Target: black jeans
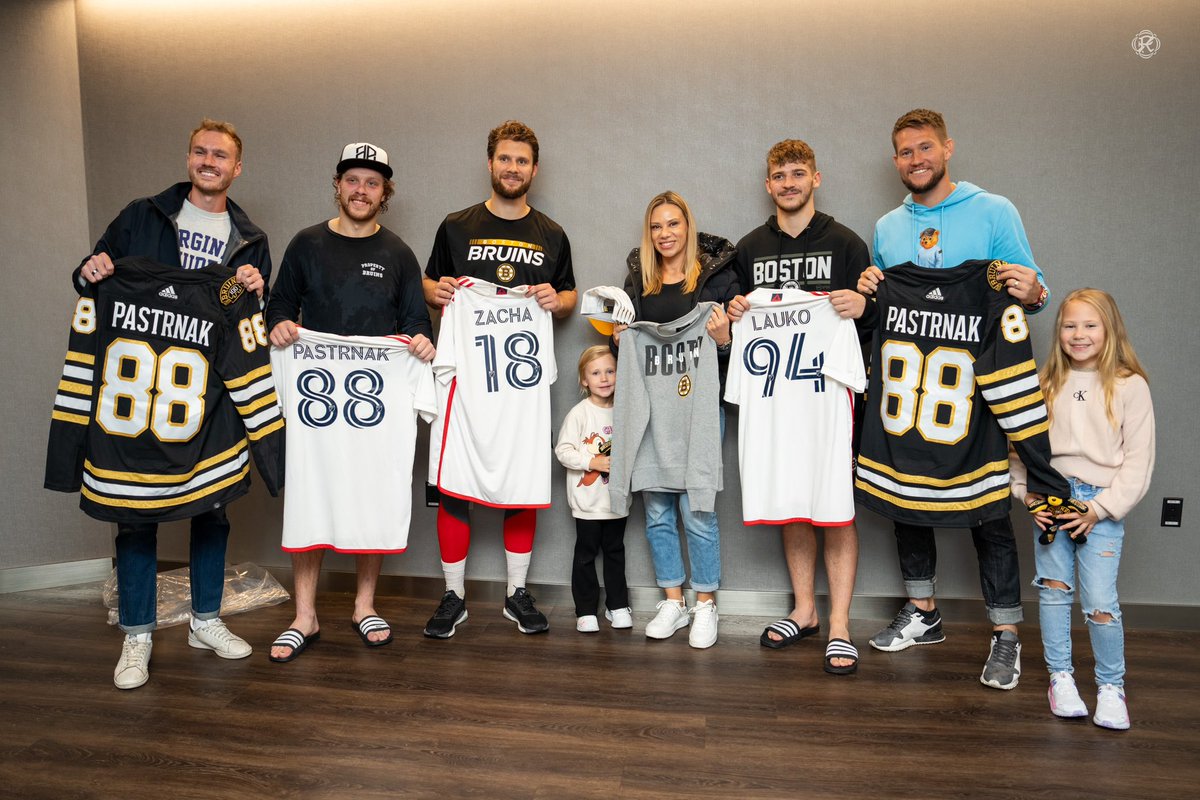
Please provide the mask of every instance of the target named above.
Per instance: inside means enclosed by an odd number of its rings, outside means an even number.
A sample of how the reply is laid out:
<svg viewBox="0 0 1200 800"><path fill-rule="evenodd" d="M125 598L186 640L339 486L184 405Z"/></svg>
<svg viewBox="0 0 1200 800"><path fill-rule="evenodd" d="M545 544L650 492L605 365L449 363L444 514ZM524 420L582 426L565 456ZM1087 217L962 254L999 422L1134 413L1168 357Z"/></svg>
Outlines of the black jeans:
<svg viewBox="0 0 1200 800"><path fill-rule="evenodd" d="M999 518L970 528L978 559L980 583L989 619L993 625L1016 624L1024 620L1020 599L1020 580L1018 554L1010 517ZM917 599L929 598L934 595L937 555L933 528L896 522L895 529L899 558L906 591L909 597Z"/></svg>
<svg viewBox="0 0 1200 800"><path fill-rule="evenodd" d="M599 520L576 519L577 538L574 550L571 584L576 616L596 615L600 590L594 561L599 553L603 552L603 571L606 594L606 608L610 610L630 607L625 572L625 557L624 536L627 518Z"/></svg>

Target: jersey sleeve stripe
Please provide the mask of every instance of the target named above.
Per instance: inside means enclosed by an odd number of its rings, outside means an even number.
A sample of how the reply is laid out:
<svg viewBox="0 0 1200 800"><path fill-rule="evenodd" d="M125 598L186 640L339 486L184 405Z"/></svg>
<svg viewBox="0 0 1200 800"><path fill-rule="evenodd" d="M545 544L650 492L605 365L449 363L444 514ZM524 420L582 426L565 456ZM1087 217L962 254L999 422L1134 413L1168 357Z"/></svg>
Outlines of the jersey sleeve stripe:
<svg viewBox="0 0 1200 800"><path fill-rule="evenodd" d="M235 403L244 403L251 399L267 392L274 393L275 385L271 375L267 375L254 382L247 387L229 391L230 396Z"/></svg>
<svg viewBox="0 0 1200 800"><path fill-rule="evenodd" d="M258 430L247 432L251 441L258 441L269 434L280 429L284 426L284 420L281 417L274 422Z"/></svg>
<svg viewBox="0 0 1200 800"><path fill-rule="evenodd" d="M92 406L90 399L61 395L56 395L55 400L55 406L57 407L90 413Z"/></svg>
<svg viewBox="0 0 1200 800"><path fill-rule="evenodd" d="M66 379L73 379L79 381L84 381L91 383L93 379L94 373L93 369L76 366L69 364L64 364L62 376Z"/></svg>
<svg viewBox="0 0 1200 800"><path fill-rule="evenodd" d="M271 377L271 368L269 364L266 365L238 377L225 380L225 384L232 394L233 389L238 389L260 378L266 377L269 381Z"/></svg>
<svg viewBox="0 0 1200 800"><path fill-rule="evenodd" d="M1026 373L1032 372L1036 373L1036 365L1034 360L1030 359L1021 363L1010 366L985 375L977 374L976 379L978 383L986 385L1013 378Z"/></svg>
<svg viewBox="0 0 1200 800"><path fill-rule="evenodd" d="M72 423L84 426L88 426L91 419L87 416L82 416L55 410L52 413L52 419L64 422Z"/></svg>
<svg viewBox="0 0 1200 800"><path fill-rule="evenodd" d="M1046 419L1046 410L1044 404L1040 404L1022 413L1002 416L997 416L997 421L1006 433L1014 432L1034 423Z"/></svg>
<svg viewBox="0 0 1200 800"><path fill-rule="evenodd" d="M161 508L185 504L215 493L246 478L249 472L248 463L237 473L217 483L180 497L150 500L139 500L104 497L93 491L86 485L82 488L81 493L96 504L117 507L139 509L150 509Z"/></svg>
<svg viewBox="0 0 1200 800"><path fill-rule="evenodd" d="M93 387L88 384L82 384L61 380L58 386L59 391L69 392L89 397L91 396Z"/></svg>
<svg viewBox="0 0 1200 800"><path fill-rule="evenodd" d="M1049 419L1039 424L1017 432L1008 434L1008 438L1012 441L1022 441L1042 433L1048 433L1049 429Z"/></svg>
<svg viewBox="0 0 1200 800"><path fill-rule="evenodd" d="M998 401L1019 394L1036 394L1040 396L1040 385L1035 372L1021 379L990 386L991 387L981 389L982 394L989 403Z"/></svg>
<svg viewBox="0 0 1200 800"><path fill-rule="evenodd" d="M273 390L268 394L266 394L254 401L247 403L238 402L235 398L235 406L239 412L244 417L248 416L267 405L278 405L278 399Z"/></svg>
<svg viewBox="0 0 1200 800"><path fill-rule="evenodd" d="M282 421L282 417L279 412L278 406L276 405L249 416L243 415L243 423L248 432L252 432L256 433L265 426L271 424L277 420Z"/></svg>
<svg viewBox="0 0 1200 800"><path fill-rule="evenodd" d="M1004 403L989 404L993 414L998 416L1022 408L1037 404L1044 405L1042 396L1039 392L1035 394L1029 394L1012 401Z"/></svg>
<svg viewBox="0 0 1200 800"><path fill-rule="evenodd" d="M93 366L95 362L95 357L91 354L74 351L68 351L66 355L66 360Z"/></svg>

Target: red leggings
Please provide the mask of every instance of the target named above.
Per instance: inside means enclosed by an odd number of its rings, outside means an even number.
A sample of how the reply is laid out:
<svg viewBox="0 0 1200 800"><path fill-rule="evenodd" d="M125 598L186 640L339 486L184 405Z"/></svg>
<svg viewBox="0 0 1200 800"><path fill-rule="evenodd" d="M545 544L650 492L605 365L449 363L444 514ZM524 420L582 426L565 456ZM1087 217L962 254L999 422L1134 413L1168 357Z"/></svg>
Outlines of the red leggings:
<svg viewBox="0 0 1200 800"><path fill-rule="evenodd" d="M467 557L470 541L469 502L461 499L442 495L437 518L437 529L442 562L457 563ZM531 553L536 527L536 509L530 508L506 509L503 525L504 549L514 553Z"/></svg>

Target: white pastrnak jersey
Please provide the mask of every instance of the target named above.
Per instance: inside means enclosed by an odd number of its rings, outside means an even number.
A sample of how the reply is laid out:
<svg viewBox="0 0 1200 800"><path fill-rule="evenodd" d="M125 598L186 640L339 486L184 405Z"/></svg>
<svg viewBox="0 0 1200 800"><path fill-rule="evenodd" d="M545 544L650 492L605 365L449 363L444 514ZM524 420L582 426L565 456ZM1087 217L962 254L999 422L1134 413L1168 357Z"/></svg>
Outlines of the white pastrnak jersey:
<svg viewBox="0 0 1200 800"><path fill-rule="evenodd" d="M475 278L459 278L460 287L443 311L433 366L442 418L434 427L441 435L431 435L429 474L444 494L495 507L549 507L551 492L551 422L549 386L557 379L551 314L525 295L526 287L505 288Z"/></svg>
<svg viewBox="0 0 1200 800"><path fill-rule="evenodd" d="M825 293L810 293L802 290L760 288L746 295L751 307L734 326L725 399L741 406L739 417L739 454L744 520L747 525L809 522L818 526L845 526L854 520L852 441L854 392L861 392L867 382L854 322L840 318Z"/></svg>
<svg viewBox="0 0 1200 800"><path fill-rule="evenodd" d="M394 553L406 550L411 516L412 475L419 416L430 422L436 417L436 397L431 366L408 353L408 336L339 336L300 328L300 339L284 348L272 348L271 358L277 393L287 422L286 465L290 488L285 495L283 550L295 552L324 548L353 553Z"/></svg>

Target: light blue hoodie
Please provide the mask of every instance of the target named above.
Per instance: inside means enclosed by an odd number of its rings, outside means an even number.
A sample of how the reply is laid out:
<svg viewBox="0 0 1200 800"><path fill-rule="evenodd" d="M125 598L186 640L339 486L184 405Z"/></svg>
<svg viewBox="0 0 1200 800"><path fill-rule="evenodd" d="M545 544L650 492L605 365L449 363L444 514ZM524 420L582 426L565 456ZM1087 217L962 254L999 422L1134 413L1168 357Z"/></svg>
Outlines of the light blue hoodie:
<svg viewBox="0 0 1200 800"><path fill-rule="evenodd" d="M1046 286L1040 267L1035 263L1019 213L1008 199L988 192L966 181L960 181L948 197L931 209L914 202L911 194L905 197L903 204L880 218L874 230L873 262L882 269L909 262L928 267L948 268L972 259L997 259L1033 268L1037 273L1039 282Z"/></svg>

